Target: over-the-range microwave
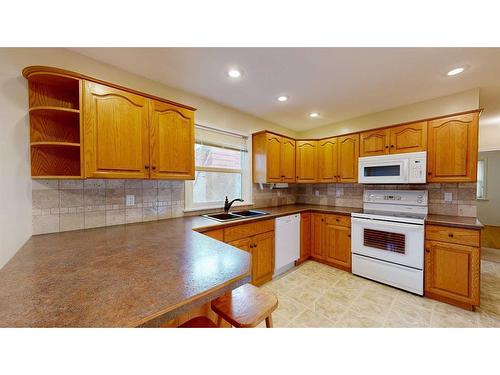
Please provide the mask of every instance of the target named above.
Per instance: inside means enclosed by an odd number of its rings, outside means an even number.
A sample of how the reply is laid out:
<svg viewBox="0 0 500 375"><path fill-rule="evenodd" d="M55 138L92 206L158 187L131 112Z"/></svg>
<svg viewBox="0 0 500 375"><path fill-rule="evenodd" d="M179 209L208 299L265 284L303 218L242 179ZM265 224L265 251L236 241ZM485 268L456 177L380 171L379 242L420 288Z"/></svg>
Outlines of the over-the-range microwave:
<svg viewBox="0 0 500 375"><path fill-rule="evenodd" d="M359 157L358 180L359 183L372 184L417 184L426 182L426 152L418 152L414 153L408 153L363 157Z"/></svg>

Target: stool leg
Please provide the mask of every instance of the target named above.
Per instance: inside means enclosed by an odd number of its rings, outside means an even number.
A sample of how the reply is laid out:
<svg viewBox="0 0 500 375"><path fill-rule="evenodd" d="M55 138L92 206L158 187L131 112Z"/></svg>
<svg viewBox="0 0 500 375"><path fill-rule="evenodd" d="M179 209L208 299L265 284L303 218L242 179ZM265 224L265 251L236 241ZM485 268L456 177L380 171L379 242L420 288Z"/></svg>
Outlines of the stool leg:
<svg viewBox="0 0 500 375"><path fill-rule="evenodd" d="M220 315L218 315L217 318L217 327L218 327L220 328L222 323L222 319Z"/></svg>
<svg viewBox="0 0 500 375"><path fill-rule="evenodd" d="M266 319L266 328L273 328L273 326L272 315L269 315Z"/></svg>

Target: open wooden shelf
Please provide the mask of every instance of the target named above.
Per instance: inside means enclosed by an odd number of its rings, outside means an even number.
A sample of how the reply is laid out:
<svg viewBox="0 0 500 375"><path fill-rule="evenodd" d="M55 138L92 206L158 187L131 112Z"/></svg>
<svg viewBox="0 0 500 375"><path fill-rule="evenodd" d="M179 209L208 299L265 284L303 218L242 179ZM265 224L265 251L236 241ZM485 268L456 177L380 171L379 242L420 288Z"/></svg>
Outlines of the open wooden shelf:
<svg viewBox="0 0 500 375"><path fill-rule="evenodd" d="M29 100L31 155L31 170L33 178L82 178L81 125L81 83L79 79L52 72L35 71L25 75L29 82Z"/></svg>
<svg viewBox="0 0 500 375"><path fill-rule="evenodd" d="M80 147L80 143L60 142L46 141L42 141L44 142L32 142L31 145L33 147Z"/></svg>

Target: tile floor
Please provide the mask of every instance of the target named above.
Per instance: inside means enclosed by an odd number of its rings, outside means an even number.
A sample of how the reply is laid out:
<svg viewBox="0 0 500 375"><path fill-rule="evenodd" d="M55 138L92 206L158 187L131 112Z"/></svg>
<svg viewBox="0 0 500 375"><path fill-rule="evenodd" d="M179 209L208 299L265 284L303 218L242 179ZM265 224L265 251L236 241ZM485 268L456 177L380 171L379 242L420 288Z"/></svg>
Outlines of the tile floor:
<svg viewBox="0 0 500 375"><path fill-rule="evenodd" d="M279 306L273 315L274 327L435 327L500 327L500 263L482 260L481 305L475 313L429 299L421 297L392 288L313 261L308 261L290 271L283 276L264 285L263 288L275 292L279 300Z"/></svg>

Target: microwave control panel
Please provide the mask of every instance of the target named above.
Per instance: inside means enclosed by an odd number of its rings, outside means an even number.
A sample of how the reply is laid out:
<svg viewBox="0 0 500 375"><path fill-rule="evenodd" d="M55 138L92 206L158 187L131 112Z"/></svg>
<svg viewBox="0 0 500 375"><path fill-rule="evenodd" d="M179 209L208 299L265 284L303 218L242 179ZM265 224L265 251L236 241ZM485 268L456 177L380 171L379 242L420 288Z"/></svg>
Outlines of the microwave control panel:
<svg viewBox="0 0 500 375"><path fill-rule="evenodd" d="M409 161L409 183L426 183L426 158L411 158Z"/></svg>

